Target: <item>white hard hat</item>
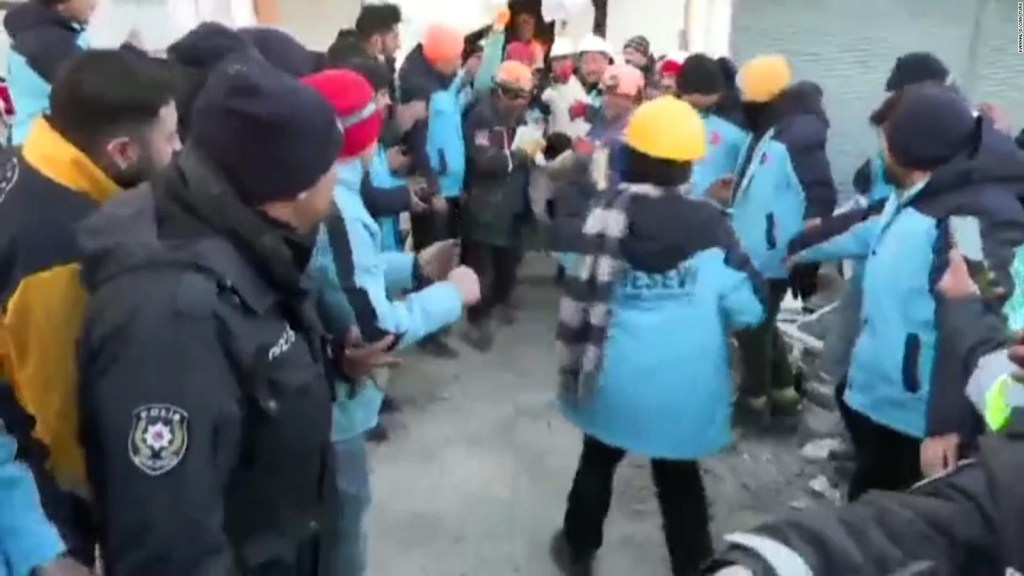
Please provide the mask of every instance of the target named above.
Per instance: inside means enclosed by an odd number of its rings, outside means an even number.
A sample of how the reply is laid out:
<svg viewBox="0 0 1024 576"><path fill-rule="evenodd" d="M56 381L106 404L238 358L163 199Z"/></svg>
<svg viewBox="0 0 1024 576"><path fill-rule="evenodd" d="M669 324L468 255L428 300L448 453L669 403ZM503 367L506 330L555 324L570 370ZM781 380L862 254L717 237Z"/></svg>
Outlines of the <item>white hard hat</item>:
<svg viewBox="0 0 1024 576"><path fill-rule="evenodd" d="M587 34L580 42L577 49L577 53L593 52L605 54L610 56L613 54L613 50L609 43L603 38L594 34Z"/></svg>
<svg viewBox="0 0 1024 576"><path fill-rule="evenodd" d="M549 54L549 58L557 58L575 55L576 51L572 44L571 39L564 37L556 37L551 46Z"/></svg>

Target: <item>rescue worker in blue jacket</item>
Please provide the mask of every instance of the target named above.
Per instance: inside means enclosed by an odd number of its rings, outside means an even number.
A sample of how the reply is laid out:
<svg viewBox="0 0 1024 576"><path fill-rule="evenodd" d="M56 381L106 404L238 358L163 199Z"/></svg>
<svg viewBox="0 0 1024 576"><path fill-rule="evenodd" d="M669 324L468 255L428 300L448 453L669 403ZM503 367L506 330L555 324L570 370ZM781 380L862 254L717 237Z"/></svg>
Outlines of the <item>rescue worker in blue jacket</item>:
<svg viewBox="0 0 1024 576"><path fill-rule="evenodd" d="M97 0L29 0L8 11L4 18L4 28L12 43L8 59L7 79L16 112L11 131L11 142L16 145L21 144L27 135L31 123L48 110L50 86L61 66L73 56L87 47L85 29L97 4Z"/></svg>
<svg viewBox="0 0 1024 576"><path fill-rule="evenodd" d="M687 57L676 77L676 94L700 112L704 120L708 136L708 154L693 166L691 188L694 195L703 197L712 183L725 176L732 174L739 162L739 158L748 136L735 119L724 117L718 110L719 101L726 89L726 84L719 62L704 54L698 53Z"/></svg>
<svg viewBox="0 0 1024 576"><path fill-rule="evenodd" d="M1019 479L1024 460L1024 342L1019 335L1008 339L1007 320L1020 323L1020 318L1008 318L991 306L972 277L968 262L954 250L950 252L947 267L934 289L941 297L943 322L960 327L948 335L956 362L972 372L960 395L966 394L978 415L985 420L988 429L975 459L961 461L949 472L917 485L907 492L875 491L840 509L819 509L768 522L745 532L726 534L727 547L705 573L721 576L782 576L819 574L924 576L933 574L1001 576L1024 573L1024 553L1019 543L1024 540L1024 494Z"/></svg>
<svg viewBox="0 0 1024 576"><path fill-rule="evenodd" d="M340 329L346 316L354 318L356 335L341 335L367 342L386 342L403 348L459 319L464 306L474 303L480 288L474 272L465 268L453 269L456 261L454 241L443 241L420 252L418 258L406 252L387 252L382 249L382 231L363 200L363 178L378 150L378 139L384 122L378 93L365 78L350 70L326 70L302 80L329 101L347 136L338 156L331 214L319 231L310 267L319 285L319 308L326 327ZM335 380L335 396L331 437L338 465L337 487L341 498L340 546L336 574L358 576L366 572L365 519L369 504L369 479L364 434L376 426L384 392L372 381ZM400 300L391 300L390 293L419 288Z"/></svg>
<svg viewBox="0 0 1024 576"><path fill-rule="evenodd" d="M883 154L881 150L858 170L853 179L853 185L859 197L856 201L856 206L820 220L809 223L805 229L790 241L788 251L794 253L818 242L818 239L837 235L867 219L878 217L895 188L885 170ZM851 354L859 331L864 262L858 259L853 262L852 273L845 284L834 314L834 319L824 340L821 362L822 371L836 384L835 393L837 398L842 396L843 382L848 371ZM880 138L885 123L899 101L901 93L897 92L885 99L880 107L871 114L869 122L879 133ZM818 253L821 262L842 262L845 257L840 254L830 254L826 250Z"/></svg>
<svg viewBox="0 0 1024 576"><path fill-rule="evenodd" d="M813 261L819 253L865 259L860 333L855 344L842 401L843 415L856 451L856 467L850 488L851 500L871 489L903 490L921 478L948 469L978 432L973 412L960 395L966 380L965 369L946 353L949 337L964 327L939 321L931 280L944 268L950 242L971 242L979 273L984 274L995 306L1000 307L1012 289L1011 267L1017 250L1024 242L1024 211L1019 200L1024 191L1024 160L1008 135L996 131L989 121L974 115L962 97L949 87L923 85L906 89L884 127L882 141L887 171L897 188L879 218L865 220L842 234L796 254L794 261Z"/></svg>
<svg viewBox="0 0 1024 576"><path fill-rule="evenodd" d="M427 103L427 117L415 123L406 135L410 164L410 175L424 177L429 194L440 194L446 202L432 210L411 216L411 223L414 249L420 250L438 241L458 237L460 200L463 189L466 164L466 150L462 129L462 110L459 98L462 83L457 81L461 67L464 42L463 34L456 29L442 24L433 24L427 28L421 42L405 57L398 74L399 105L421 100ZM455 358L458 352L446 342L441 333L421 341L421 348L433 355L444 358Z"/></svg>
<svg viewBox="0 0 1024 576"><path fill-rule="evenodd" d="M737 423L758 427L767 424L773 415L791 416L799 409L800 397L794 386L794 376L781 335L775 325L775 318L792 280L794 285L816 279L817 269L788 271L785 265L786 245L803 227L805 222L831 214L836 204L836 192L826 151L828 123L821 108L820 89L810 84L791 85L792 74L787 60L779 54L755 57L742 66L737 79L745 121L750 134L733 174L720 179L709 187L708 196L729 208L734 228L744 249L768 283L770 295L766 321L757 328L737 334L743 370L736 408Z"/></svg>
<svg viewBox="0 0 1024 576"><path fill-rule="evenodd" d="M715 204L690 197L687 189L692 163L706 153L706 131L698 113L688 104L671 96L664 96L639 106L624 130L620 185L606 189L580 231L587 247L578 266L568 271L558 315L559 399L563 414L584 432L583 450L570 493L562 529L552 541L552 555L565 574L586 575L602 542L603 526L611 502L614 472L627 452L650 457L674 576L693 575L712 554L708 504L698 462L723 450L731 441L730 413L733 390L729 359L730 331L759 324L767 307L760 277L742 250L724 214Z"/></svg>

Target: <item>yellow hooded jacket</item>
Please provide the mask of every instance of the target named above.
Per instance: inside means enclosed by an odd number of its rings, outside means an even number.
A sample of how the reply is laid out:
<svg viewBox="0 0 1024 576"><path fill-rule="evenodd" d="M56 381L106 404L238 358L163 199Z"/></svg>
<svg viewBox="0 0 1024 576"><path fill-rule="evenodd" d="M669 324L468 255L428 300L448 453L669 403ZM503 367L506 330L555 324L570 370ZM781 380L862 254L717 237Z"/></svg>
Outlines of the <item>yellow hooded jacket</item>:
<svg viewBox="0 0 1024 576"><path fill-rule="evenodd" d="M120 190L89 158L55 131L43 117L34 123L21 150L8 152L0 161L0 350L0 380L10 383L19 406L35 419L34 435L50 449L49 467L62 488L88 496L83 454L78 438L78 411L76 345L82 324L86 294L79 282L79 252L75 239L75 226Z"/></svg>

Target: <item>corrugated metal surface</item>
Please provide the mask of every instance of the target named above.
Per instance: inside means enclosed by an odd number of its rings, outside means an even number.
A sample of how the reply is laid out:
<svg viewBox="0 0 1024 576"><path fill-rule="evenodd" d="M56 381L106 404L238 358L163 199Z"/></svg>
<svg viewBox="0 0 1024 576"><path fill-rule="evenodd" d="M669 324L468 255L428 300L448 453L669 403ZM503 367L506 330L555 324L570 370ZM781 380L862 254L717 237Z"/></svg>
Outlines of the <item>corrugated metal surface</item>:
<svg viewBox="0 0 1024 576"><path fill-rule="evenodd" d="M881 102L885 80L896 57L910 51L931 51L940 56L963 83L966 91L975 101L990 100L1004 105L1018 122L1024 121L1024 56L1016 53L1016 2L1001 0L834 0L736 0L733 16L733 52L739 61L761 53L776 52L789 56L798 78L814 80L823 86L833 128L830 135L830 153L838 183L848 190L853 172L866 156L877 151L877 138L866 121L869 114ZM973 24L978 10L982 11L974 62L970 62Z"/></svg>

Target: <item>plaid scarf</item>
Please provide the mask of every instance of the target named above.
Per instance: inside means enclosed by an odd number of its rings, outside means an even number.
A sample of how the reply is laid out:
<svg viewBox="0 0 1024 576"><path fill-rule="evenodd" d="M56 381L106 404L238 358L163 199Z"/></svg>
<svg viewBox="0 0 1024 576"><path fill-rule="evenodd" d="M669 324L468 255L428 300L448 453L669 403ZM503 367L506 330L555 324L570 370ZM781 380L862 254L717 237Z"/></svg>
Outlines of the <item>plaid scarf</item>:
<svg viewBox="0 0 1024 576"><path fill-rule="evenodd" d="M583 226L584 246L577 269L567 271L563 294L559 306L559 322L556 339L559 362L559 392L568 398L587 398L594 391L601 368L604 347L611 315L610 300L616 284L627 266L620 254L620 243L630 230L629 203L636 196L659 197L665 194L688 194L688 186L676 188L663 188L647 184L624 183L613 189L603 191L596 205L588 215Z"/></svg>

